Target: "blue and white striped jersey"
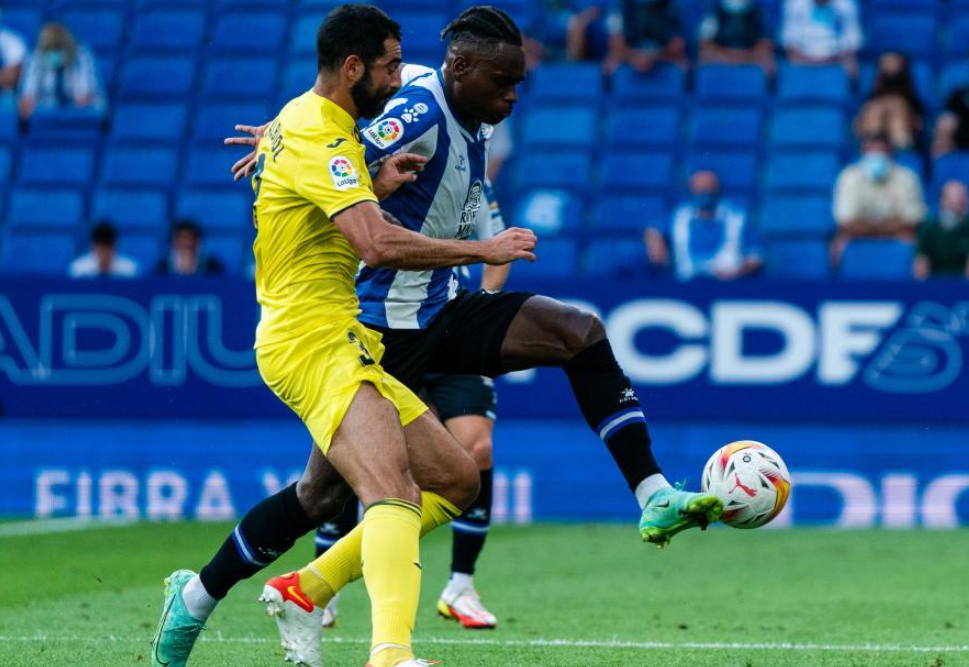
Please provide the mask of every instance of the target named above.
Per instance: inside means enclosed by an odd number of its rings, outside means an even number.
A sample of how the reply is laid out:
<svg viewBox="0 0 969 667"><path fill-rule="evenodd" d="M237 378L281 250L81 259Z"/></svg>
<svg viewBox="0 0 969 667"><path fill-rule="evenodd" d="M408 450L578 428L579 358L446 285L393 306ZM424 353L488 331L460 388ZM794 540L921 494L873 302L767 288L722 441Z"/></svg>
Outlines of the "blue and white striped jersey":
<svg viewBox="0 0 969 667"><path fill-rule="evenodd" d="M425 155L429 160L415 182L405 185L381 203L381 207L391 213L408 229L434 238L463 240L476 232L479 238L488 238L504 228L500 213L487 203L494 200L486 179L486 144L493 128L484 125L476 131L465 128L452 112L447 101L440 71L408 65L404 73L405 85L387 105L382 115L362 131L368 163L374 168L387 156L402 151ZM357 276L357 291L362 311L358 319L368 324L397 329L423 329L459 290L456 270L450 268L424 271L404 271L363 266Z"/></svg>

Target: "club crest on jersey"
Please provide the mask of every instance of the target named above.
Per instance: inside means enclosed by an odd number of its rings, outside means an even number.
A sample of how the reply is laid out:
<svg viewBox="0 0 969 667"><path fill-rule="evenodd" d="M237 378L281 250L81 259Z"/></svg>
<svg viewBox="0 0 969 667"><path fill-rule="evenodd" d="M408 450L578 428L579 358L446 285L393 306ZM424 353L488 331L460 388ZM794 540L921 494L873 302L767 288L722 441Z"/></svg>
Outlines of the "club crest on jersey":
<svg viewBox="0 0 969 667"><path fill-rule="evenodd" d="M402 137L404 132L402 122L395 118L388 118L381 121L375 125L366 129L365 131L369 139L379 148L387 148L393 145Z"/></svg>
<svg viewBox="0 0 969 667"><path fill-rule="evenodd" d="M420 116L428 112L429 108L424 102L418 102L412 107L404 109L401 117L405 122L410 123L418 120Z"/></svg>
<svg viewBox="0 0 969 667"><path fill-rule="evenodd" d="M331 159L329 166L332 179L337 190L345 190L358 187L360 183L358 174L352 163L346 158L342 156L337 156Z"/></svg>
<svg viewBox="0 0 969 667"><path fill-rule="evenodd" d="M474 230L479 209L481 208L483 191L481 180L476 180L471 187L463 209L456 237L458 239L464 239L470 236Z"/></svg>

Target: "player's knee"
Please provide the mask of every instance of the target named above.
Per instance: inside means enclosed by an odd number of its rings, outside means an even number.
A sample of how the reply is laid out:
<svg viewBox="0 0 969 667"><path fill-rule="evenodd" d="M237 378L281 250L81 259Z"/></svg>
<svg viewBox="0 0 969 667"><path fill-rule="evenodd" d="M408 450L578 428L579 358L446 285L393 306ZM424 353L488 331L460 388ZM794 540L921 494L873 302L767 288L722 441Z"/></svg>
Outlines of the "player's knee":
<svg viewBox="0 0 969 667"><path fill-rule="evenodd" d="M317 484L312 484L310 480L302 479L297 485L297 496L304 511L309 519L315 523L320 523L338 514L348 500L353 494L352 489L342 480L323 485Z"/></svg>
<svg viewBox="0 0 969 667"><path fill-rule="evenodd" d="M468 449L479 470L487 470L493 467L493 446L491 438L487 436L484 436L471 443Z"/></svg>
<svg viewBox="0 0 969 667"><path fill-rule="evenodd" d="M598 342L606 338L606 331L601 319L594 314L576 307L565 321L566 333L565 340L570 358Z"/></svg>
<svg viewBox="0 0 969 667"><path fill-rule="evenodd" d="M454 504L463 510L470 506L477 497L480 490L480 471L478 465L470 455L458 459L453 469L449 492L446 494Z"/></svg>

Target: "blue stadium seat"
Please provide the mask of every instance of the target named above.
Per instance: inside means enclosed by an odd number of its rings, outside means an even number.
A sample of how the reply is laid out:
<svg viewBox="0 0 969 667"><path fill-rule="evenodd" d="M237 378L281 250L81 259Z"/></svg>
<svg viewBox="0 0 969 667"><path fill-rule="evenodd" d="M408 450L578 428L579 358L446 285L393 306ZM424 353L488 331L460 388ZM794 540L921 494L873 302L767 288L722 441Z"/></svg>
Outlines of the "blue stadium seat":
<svg viewBox="0 0 969 667"><path fill-rule="evenodd" d="M13 29L23 36L29 48L33 48L43 23L43 13L42 8L38 2L38 6L21 6L13 7L8 5L3 8L3 22L5 26Z"/></svg>
<svg viewBox="0 0 969 667"><path fill-rule="evenodd" d="M943 184L949 180L959 180L969 185L969 152L954 152L939 157L934 160L932 169L933 177L932 181L933 185L933 191L939 192Z"/></svg>
<svg viewBox="0 0 969 667"><path fill-rule="evenodd" d="M41 147L28 147L22 152L19 173L19 181L24 184L34 185L67 186L86 186L93 177L95 157L93 149L79 147L67 148Z"/></svg>
<svg viewBox="0 0 969 667"><path fill-rule="evenodd" d="M60 18L71 31L77 40L100 53L116 52L123 40L125 15L123 8L116 9L72 10L64 13Z"/></svg>
<svg viewBox="0 0 969 667"><path fill-rule="evenodd" d="M699 108L694 115L690 130L689 141L694 148L735 148L756 149L761 143L763 118L761 113L757 110L734 108Z"/></svg>
<svg viewBox="0 0 969 667"><path fill-rule="evenodd" d="M547 152L535 150L527 152L517 160L515 168L516 192L539 187L564 189L583 195L589 192L592 170L592 160L585 151Z"/></svg>
<svg viewBox="0 0 969 667"><path fill-rule="evenodd" d="M841 260L840 274L843 278L859 280L906 280L911 278L914 253L913 243L890 240L856 239L847 244Z"/></svg>
<svg viewBox="0 0 969 667"><path fill-rule="evenodd" d="M592 213L591 226L596 232L643 232L649 225L665 222L669 214L666 198L662 195L629 195L618 194L598 196Z"/></svg>
<svg viewBox="0 0 969 667"><path fill-rule="evenodd" d="M529 83L528 98L538 103L558 103L562 102L598 104L602 94L603 78L601 67L595 63L551 63L538 68L534 73Z"/></svg>
<svg viewBox="0 0 969 667"><path fill-rule="evenodd" d="M283 70L281 88L281 101L285 102L304 93L312 88L317 74L316 62L305 59L297 59L290 62Z"/></svg>
<svg viewBox="0 0 969 667"><path fill-rule="evenodd" d="M533 263L525 261L517 262L512 272L512 276L515 281L521 280L520 285L528 285L528 281L535 279L548 278L567 278L575 275L577 260L577 244L575 240L564 238L544 239L536 250L537 261Z"/></svg>
<svg viewBox="0 0 969 667"><path fill-rule="evenodd" d="M165 252L162 242L163 235L156 233L152 234L131 234L119 235L118 244L118 252L132 259L138 264L141 275L151 275Z"/></svg>
<svg viewBox="0 0 969 667"><path fill-rule="evenodd" d="M168 198L163 190L139 190L108 188L99 188L92 197L91 220L108 219L121 230L144 229L161 231L166 229L169 223Z"/></svg>
<svg viewBox="0 0 969 667"><path fill-rule="evenodd" d="M321 13L321 16L339 5L344 4L344 0L296 0L296 5L300 11L306 11L311 10L315 12ZM374 3L365 3L369 5Z"/></svg>
<svg viewBox="0 0 969 667"><path fill-rule="evenodd" d="M316 51L316 36L323 17L318 13L315 12L310 14L299 16L293 26L291 35L289 39L289 49L291 53L298 57L308 57L314 55Z"/></svg>
<svg viewBox="0 0 969 667"><path fill-rule="evenodd" d="M537 189L520 196L513 217L516 225L521 225L533 229L538 236L550 237L578 231L582 224L582 204L576 196L565 190Z"/></svg>
<svg viewBox="0 0 969 667"><path fill-rule="evenodd" d="M553 148L582 148L591 149L596 142L596 113L593 108L579 107L542 107L527 114L521 136L524 145L530 148L542 147Z"/></svg>
<svg viewBox="0 0 969 667"><path fill-rule="evenodd" d="M867 21L865 52L876 55L889 51L901 52L913 58L929 58L934 56L938 48L936 17L931 12L919 11L905 13L893 12L875 16Z"/></svg>
<svg viewBox="0 0 969 667"><path fill-rule="evenodd" d="M178 10L152 10L138 14L135 18L129 42L129 53L141 55L152 52L190 52L197 48L202 39L205 29L205 14L200 11Z"/></svg>
<svg viewBox="0 0 969 667"><path fill-rule="evenodd" d="M196 78L196 64L194 59L182 58L132 58L125 62L121 75L120 90L122 97L128 99L147 98L160 99L167 102L177 99L187 98L191 92Z"/></svg>
<svg viewBox="0 0 969 667"><path fill-rule="evenodd" d="M826 278L829 274L829 266L828 243L822 240L783 240L770 243L767 249L766 273L773 278L799 280L814 280Z"/></svg>
<svg viewBox="0 0 969 667"><path fill-rule="evenodd" d="M831 194L840 169L840 162L838 156L834 154L817 153L807 154L776 154L769 160L766 173L766 187L769 192L810 192Z"/></svg>
<svg viewBox="0 0 969 667"><path fill-rule="evenodd" d="M5 183L10 183L13 170L13 154L11 149L4 147L0 147L0 182Z"/></svg>
<svg viewBox="0 0 969 667"><path fill-rule="evenodd" d="M445 49L444 44L440 39L440 32L450 19L447 13L435 11L418 13L412 12L405 13L401 12L395 13L394 18L400 23L402 30L402 41L406 48L408 61L437 67L443 59Z"/></svg>
<svg viewBox="0 0 969 667"><path fill-rule="evenodd" d="M948 23L949 33L949 38L947 44L947 53L952 57L964 57L969 48L969 16L963 13L953 17Z"/></svg>
<svg viewBox="0 0 969 667"><path fill-rule="evenodd" d="M20 118L14 105L10 105L7 109L0 109L0 143L19 141L19 128Z"/></svg>
<svg viewBox="0 0 969 667"><path fill-rule="evenodd" d="M686 160L686 175L688 176L699 170L710 170L718 175L722 190L729 196L750 197L757 186L759 162L757 154L746 152L702 152L689 155Z"/></svg>
<svg viewBox="0 0 969 667"><path fill-rule="evenodd" d="M264 10L268 8L285 12L290 4L290 0L217 0L216 5L219 11L235 11L245 9L249 9Z"/></svg>
<svg viewBox="0 0 969 667"><path fill-rule="evenodd" d="M680 140L680 111L674 108L652 107L642 108L619 109L611 113L607 122L607 143L611 149L634 149L648 147L676 146Z"/></svg>
<svg viewBox="0 0 969 667"><path fill-rule="evenodd" d="M168 148L111 146L105 151L102 162L100 183L104 185L124 186L169 187L175 182L179 166L177 150Z"/></svg>
<svg viewBox="0 0 969 667"><path fill-rule="evenodd" d="M768 80L764 70L756 65L704 65L697 69L696 80L696 98L701 104L724 103L760 104L766 100Z"/></svg>
<svg viewBox="0 0 969 667"><path fill-rule="evenodd" d="M799 107L778 111L771 120L770 141L774 148L802 149L842 150L846 143L848 123L842 110L828 107L810 108Z"/></svg>
<svg viewBox="0 0 969 667"><path fill-rule="evenodd" d="M274 93L276 81L276 59L265 58L253 59L232 58L208 61L204 77L202 89L203 95L209 98L221 97L225 98L232 97L243 99L263 99Z"/></svg>
<svg viewBox="0 0 969 667"><path fill-rule="evenodd" d="M32 143L42 143L48 145L59 143L75 145L95 145L102 131L103 117L99 111L87 108L53 108L49 109L38 109L29 117L27 134Z"/></svg>
<svg viewBox="0 0 969 667"><path fill-rule="evenodd" d="M620 153L605 156L602 161L599 191L604 193L625 194L644 194L648 192L667 192L672 181L673 159L668 153L647 153L625 154Z"/></svg>
<svg viewBox="0 0 969 667"><path fill-rule="evenodd" d="M804 236L805 237L826 238L834 233L836 227L832 214L832 202L830 196L816 195L775 195L766 197L761 211L760 228L764 235L771 238Z"/></svg>
<svg viewBox="0 0 969 667"><path fill-rule="evenodd" d="M230 232L240 232L252 227L253 194L244 182L231 191L219 190L190 190L178 193L174 210L177 218L193 218L206 230L224 229Z"/></svg>
<svg viewBox="0 0 969 667"><path fill-rule="evenodd" d="M186 157L186 166L183 176L183 182L191 186L230 188L234 185L241 188L246 186L235 183L232 179L229 169L233 161L239 157L238 153L227 152L223 146L213 148L199 148L189 151Z"/></svg>
<svg viewBox="0 0 969 667"><path fill-rule="evenodd" d="M671 65L659 65L646 74L641 74L628 67L621 67L615 74L613 78L613 96L619 104L662 101L673 102L680 102L685 96L686 81L684 72L678 67Z"/></svg>
<svg viewBox="0 0 969 667"><path fill-rule="evenodd" d="M69 264L75 256L76 241L74 232L51 233L41 234L19 233L9 228L4 230L0 242L0 274L66 275Z"/></svg>
<svg viewBox="0 0 969 667"><path fill-rule="evenodd" d="M203 251L221 262L227 274L239 274L242 263L244 246L250 245L237 236L224 236L214 237L206 235L203 241Z"/></svg>
<svg viewBox="0 0 969 667"><path fill-rule="evenodd" d="M589 276L615 278L637 276L645 276L649 270L643 238L641 236L621 239L605 239L592 241L585 250L580 259L580 268L582 274Z"/></svg>
<svg viewBox="0 0 969 667"><path fill-rule="evenodd" d="M208 104L197 109L194 120L193 135L202 138L220 139L233 134L235 125L240 123L254 125L260 125L271 119L266 105L258 104Z"/></svg>
<svg viewBox="0 0 969 667"><path fill-rule="evenodd" d="M10 228L57 228L65 230L74 230L84 218L85 206L83 194L76 190L42 188L14 188L9 195L10 202L7 216Z"/></svg>
<svg viewBox="0 0 969 667"><path fill-rule="evenodd" d="M926 175L925 164L922 154L915 150L908 150L895 153L895 160L898 164L907 168L916 173L924 184Z"/></svg>
<svg viewBox="0 0 969 667"><path fill-rule="evenodd" d="M215 24L212 35L210 49L216 53L244 53L248 55L267 54L277 55L282 46L287 25L285 13L279 12L268 13L262 12L258 13L246 11L224 14Z"/></svg>
<svg viewBox="0 0 969 667"><path fill-rule="evenodd" d="M810 66L789 64L780 66L778 89L778 100L783 104L825 103L844 106L849 103L851 99L849 78L841 66Z"/></svg>
<svg viewBox="0 0 969 667"><path fill-rule="evenodd" d="M952 92L959 88L969 84L969 63L963 57L957 61L950 62L943 68L940 79L940 93L939 106L944 106Z"/></svg>
<svg viewBox="0 0 969 667"><path fill-rule="evenodd" d="M162 142L174 142L184 137L188 112L187 106L178 104L157 104L122 104L115 108L110 138L118 142L137 141Z"/></svg>

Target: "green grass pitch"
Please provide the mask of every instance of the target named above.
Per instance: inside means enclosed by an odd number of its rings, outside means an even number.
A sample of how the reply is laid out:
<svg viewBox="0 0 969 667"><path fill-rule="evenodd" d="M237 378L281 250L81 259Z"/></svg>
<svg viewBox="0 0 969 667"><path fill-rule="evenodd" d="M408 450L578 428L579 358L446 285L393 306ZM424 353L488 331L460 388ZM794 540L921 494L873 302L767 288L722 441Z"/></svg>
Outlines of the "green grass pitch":
<svg viewBox="0 0 969 667"><path fill-rule="evenodd" d="M444 661L444 667L609 667L632 666L695 667L951 667L969 664L969 532L925 532L737 531L725 528L680 535L665 552L637 542L634 527L548 525L494 529L476 579L484 598L500 619L497 631L472 633L436 617L433 608L449 562L450 531L440 530L423 544L424 587L415 645L420 656ZM4 667L82 665L86 667L147 665L148 645L160 609L163 577L180 566L200 567L232 526L224 524L152 524L25 536L9 536L11 524L0 526L0 664ZM215 613L190 663L191 667L263 667L283 663L274 625L256 602L263 576L237 587ZM326 667L362 667L366 660L369 608L362 585L356 584L343 595L339 627L326 634ZM306 540L268 572L292 570L310 558L310 542Z"/></svg>

